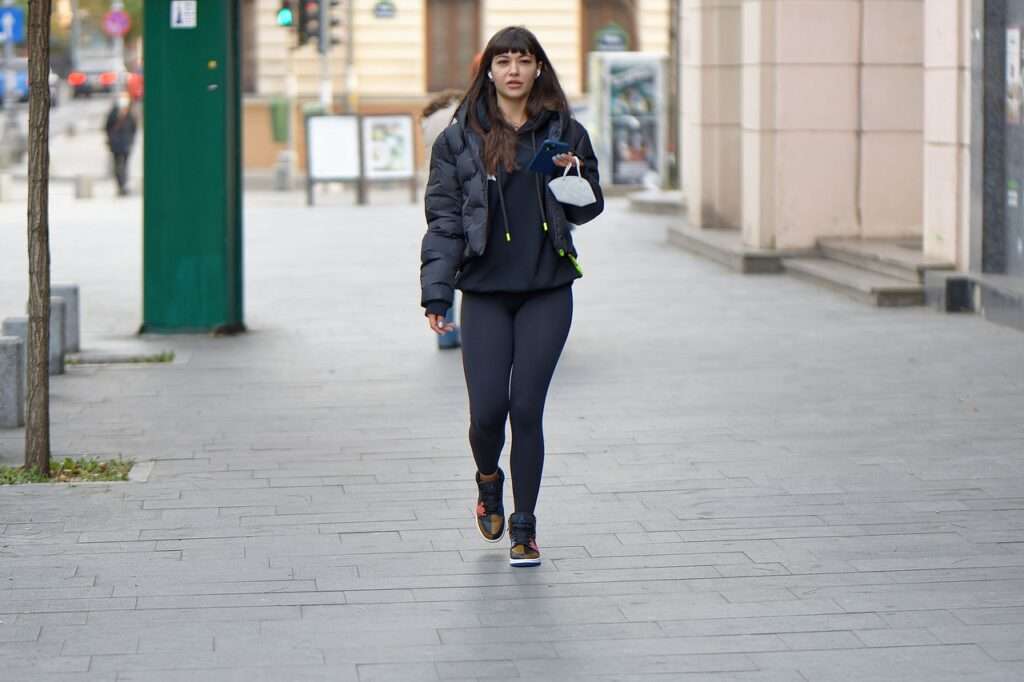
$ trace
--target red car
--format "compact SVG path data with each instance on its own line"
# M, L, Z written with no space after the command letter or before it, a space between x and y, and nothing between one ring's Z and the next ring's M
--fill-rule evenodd
M95 92L103 92L108 93L117 90L118 82L118 74L124 71L123 65L119 65L116 58L107 56L92 57L83 56L78 61L75 68L68 74L67 81L72 90L73 97L89 96Z

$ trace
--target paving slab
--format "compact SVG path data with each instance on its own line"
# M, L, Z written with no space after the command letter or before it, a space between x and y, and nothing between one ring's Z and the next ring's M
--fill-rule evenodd
M53 448L57 455L125 456L153 463L147 480L114 484L0 487L0 665L19 680L189 682L309 680L714 680L718 682L1017 680L1024 678L1024 463L1024 336L972 316L944 316L928 310L876 310L785 278L747 278L668 246L664 217L633 214L625 200L610 200L606 216L576 232L587 276L575 286L575 325L547 401L545 482L537 512L545 565L534 571L511 570L504 545L484 545L472 529L473 467L465 437L467 409L459 353L437 351L418 306L418 251L423 213L400 193L374 192L375 206L354 207L347 195L332 195L310 210L299 193L246 196L246 335L136 335L141 308L141 204L138 197L77 201L58 187L51 207L53 277L82 287L82 353L175 353L174 363L74 365L52 382ZM13 230L0 248L0 316L22 313L27 279L23 230ZM2 430L0 462L19 462L24 430ZM21 225L24 206L0 204L0 222Z

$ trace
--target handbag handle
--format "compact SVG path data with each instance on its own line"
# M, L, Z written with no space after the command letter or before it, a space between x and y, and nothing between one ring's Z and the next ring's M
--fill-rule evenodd
M581 171L581 163L578 157L574 156L573 160L575 161L576 165L577 174L581 177L582 176ZM571 162L570 165L566 166L562 177L566 177L572 168Z

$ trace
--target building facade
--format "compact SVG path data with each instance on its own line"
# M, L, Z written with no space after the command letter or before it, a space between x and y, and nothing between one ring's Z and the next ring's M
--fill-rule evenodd
M337 110L353 107L362 112L418 112L433 93L467 86L472 60L496 31L508 25L524 25L534 31L544 46L571 101L582 101L586 88L586 56L591 50L607 47L668 54L670 38L670 0L520 0L512 4L498 0L344 0L337 14L343 17L346 3L352 2L352 42L351 69L347 69L345 46L332 50L327 64ZM286 93L288 72L294 74L298 100L314 101L318 98L322 66L313 45L293 50L295 31L275 24L280 0L243 0L243 76L246 92L246 167L270 168L282 146L271 141L269 101Z
M1024 176L1024 134L1021 127L1021 52L1024 0L681 0L682 175L688 211L687 230L731 230L744 249L799 253L818 248L829 240L895 243L918 251L917 262L939 271L949 267L960 274L975 308L985 307L985 281L1019 286L1024 276L1024 220L1020 194ZM940 288L949 277L934 280Z

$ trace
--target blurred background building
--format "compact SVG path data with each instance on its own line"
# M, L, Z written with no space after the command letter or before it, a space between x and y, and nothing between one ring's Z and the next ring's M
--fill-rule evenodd
M545 45L574 106L608 156L619 147L609 117L638 121L631 133L653 124L635 112L658 109L659 167L643 184L679 190L668 206L671 241L747 271L786 271L832 286L879 305L915 305L929 298L943 308L984 310L1024 328L1024 0L517 0L338 0L339 44L322 56L312 44L296 48L296 30L278 25L282 0L240 0L244 164L248 180L270 181L284 156L300 176L305 164L303 110L323 104L325 75L333 111L418 114L434 92L465 88L473 59L494 32L510 23L529 26ZM112 43L98 26L111 0L56 0L54 7L54 69L62 79L75 67L76 51L107 53ZM598 90L593 66L639 51L661 64L658 79L619 93L629 112ZM127 70L142 76L140 0L119 2L134 20L122 46ZM288 122L295 155L288 155L282 123Z
M672 0L521 0L515 4L493 0L352 0L351 16L343 1L337 15L352 17L352 31L340 26L339 35L353 38L350 54L343 44L328 54L331 87L337 111L353 108L364 113L418 113L433 94L448 89L461 89L467 86L472 62L492 34L507 25L524 24L535 32L547 51L571 100L583 107L588 82L587 55L593 50L608 49L651 52L669 56ZM242 0L245 163L250 175L273 168L285 143L274 140L272 112L273 101L287 93L289 69L294 75L298 101L292 116L297 135L297 165L303 167L304 157L301 107L318 100L321 74L320 56L312 45L294 49L295 33L276 24L281 0Z
M1024 25L1024 2L967 0L681 0L682 175L688 218L677 222L670 234L675 242L751 270L785 269L883 305L919 304L927 296L948 309L982 309L1024 328L1024 219L1020 195L1024 174L1024 136L1021 131L1021 32Z

